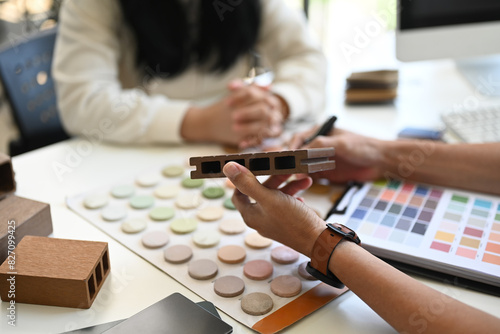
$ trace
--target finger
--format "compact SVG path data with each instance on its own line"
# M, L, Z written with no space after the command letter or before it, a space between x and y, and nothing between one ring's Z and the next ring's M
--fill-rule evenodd
M242 106L257 102L257 101L261 101L270 93L265 90L258 87L258 86L251 84L253 85L241 87L240 89L234 91L230 98L229 105L234 107L235 106Z
M234 110L231 116L233 121L238 123L242 123L256 121L264 120L269 123L269 121L272 108L268 104L260 102L256 103L250 104L243 107L238 108Z
M230 91L234 91L243 87L246 86L245 82L241 79L236 79L229 82L229 83L227 87Z
M312 179L310 178L303 178L305 179L296 180L291 182L287 184L279 190L288 195L293 196L299 192L308 188L312 185Z
M252 197L255 201L259 202L264 201L269 198L271 190L263 186L250 171L246 168L234 162L229 162L223 167L223 172L232 182L239 191L247 196ZM235 200L240 200L239 195Z
M319 126L316 126L311 129L304 132L298 133L293 136L290 142L289 147L291 149L297 149L303 146L304 140L310 136L317 131L318 127Z
M288 179L289 179L290 175L289 174L287 175L274 175L269 177L264 183L262 184L268 188L272 189L276 189Z

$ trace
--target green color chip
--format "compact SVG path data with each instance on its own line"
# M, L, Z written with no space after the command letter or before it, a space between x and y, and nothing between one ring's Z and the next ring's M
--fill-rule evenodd
M169 166L164 168L162 172L165 177L177 177L183 175L184 171L184 168L181 166L177 166L173 165L175 166Z
M225 190L221 187L207 187L202 191L203 196L209 199L217 199L223 197L225 194Z
M112 188L111 193L115 198L127 198L133 195L135 191L135 189L133 186L129 185L120 185Z
M496 214L495 219L496 221L500 221L500 214Z
M170 219L174 217L175 213L174 209L170 207L157 207L153 209L152 209L149 214L150 218L156 221L165 221Z
M236 210L236 208L231 198L228 198L224 200L223 206L228 209L231 210Z
M468 202L468 198L463 196L455 195L452 196L452 201L464 203L467 203Z
M171 230L175 233L180 234L186 234L196 230L198 223L199 222L195 219L191 218L181 218L174 220L170 225Z
M140 196L135 196L130 200L130 204L132 208L137 209L145 209L150 207L153 206L154 202L154 197L146 195L138 195Z
M388 187L390 189L394 189L394 190L398 189L401 183L402 182L398 181L393 180L389 182Z
M182 186L186 188L197 188L201 187L204 183L204 180L202 179L197 179L185 178L182 182Z

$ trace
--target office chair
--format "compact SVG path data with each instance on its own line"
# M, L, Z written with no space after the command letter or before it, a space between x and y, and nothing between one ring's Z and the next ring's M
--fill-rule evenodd
M12 114L20 133L20 138L9 143L9 155L14 156L69 138L61 124L56 104L56 97L51 72L52 58L57 30L56 27L27 37L20 38L20 42L14 43L8 42L6 46L0 49L0 78L4 87L5 96L10 105Z

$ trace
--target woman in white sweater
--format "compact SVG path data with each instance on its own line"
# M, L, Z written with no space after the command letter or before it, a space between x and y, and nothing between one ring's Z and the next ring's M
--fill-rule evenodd
M212 142L243 147L258 144L263 138L280 136L284 120L305 117L321 110L324 100L326 61L318 45L309 35L304 18L279 0L242 0L220 1L180 0L66 0L62 8L53 66L59 108L64 126L69 133L121 143L155 143ZM247 77L250 70L253 50L259 53L264 63L272 69L274 76L272 86L245 85L240 79Z

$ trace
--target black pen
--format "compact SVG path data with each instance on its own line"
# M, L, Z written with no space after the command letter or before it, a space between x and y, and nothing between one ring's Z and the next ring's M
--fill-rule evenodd
M318 130L318 131L311 136L305 139L302 145L306 145L313 141L316 137L321 136L327 135L333 128L335 121L336 123L337 117L335 116L331 116Z

